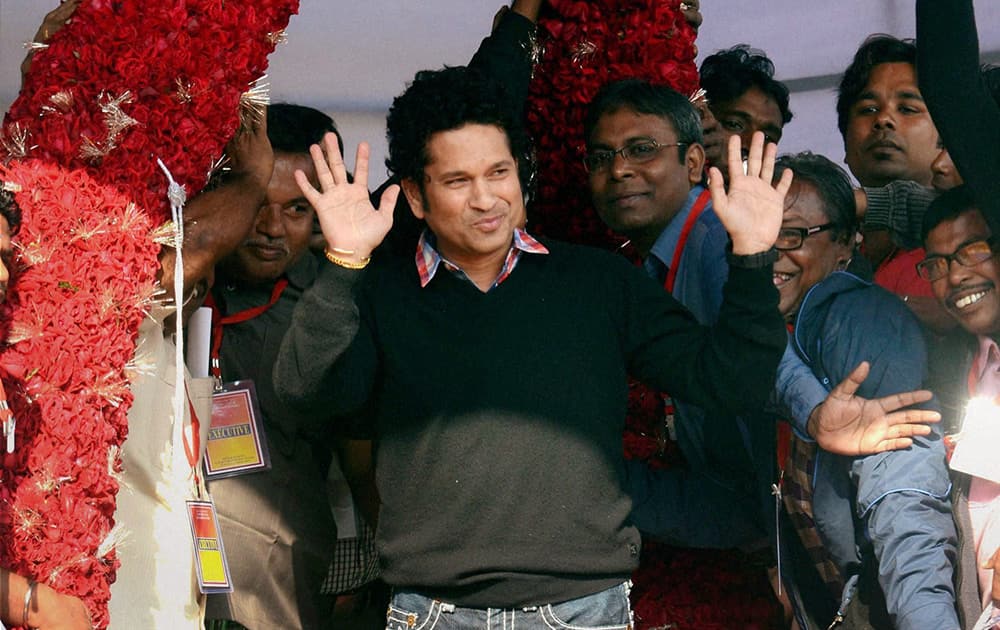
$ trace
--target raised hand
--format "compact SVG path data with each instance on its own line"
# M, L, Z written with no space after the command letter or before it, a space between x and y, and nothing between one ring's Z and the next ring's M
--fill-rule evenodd
M808 432L825 451L850 456L864 455L906 448L912 445L912 437L931 433L930 424L940 421L940 414L927 410L905 408L932 399L931 392L924 390L902 393L871 400L856 395L857 390L867 377L870 369L868 362L861 362L828 396L811 414L807 426Z
M793 175L790 169L783 172L778 184L772 184L777 145L770 143L765 146L763 132L755 132L752 137L745 173L742 165L740 136L730 136L728 150L729 190L726 190L721 171L714 166L710 168L710 186L714 210L732 239L734 255L747 255L767 251L773 246L782 222L784 199L790 187Z
M366 143L358 145L353 183L348 181L347 171L334 134L329 133L324 136L322 148L314 144L310 149L320 186L319 190L312 186L307 177L300 169L295 172L296 181L305 197L315 209L326 243L327 251L340 258L354 262L365 262L385 237L392 225L394 207L400 190L398 185L389 186L382 194L378 211L371 203L367 186L369 162L369 149Z

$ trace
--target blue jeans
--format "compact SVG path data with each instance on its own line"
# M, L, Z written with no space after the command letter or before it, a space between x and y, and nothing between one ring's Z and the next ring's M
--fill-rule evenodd
M630 583L627 582L600 592L560 603L509 609L495 608L463 608L411 592L395 592L390 602L387 614L386 630L542 630L628 630L633 623L629 600Z

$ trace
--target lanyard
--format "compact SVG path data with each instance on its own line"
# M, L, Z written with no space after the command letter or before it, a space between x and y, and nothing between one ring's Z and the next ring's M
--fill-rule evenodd
M187 399L191 421L189 426L183 428L183 445L185 450L185 454L194 474L196 486L198 485L198 459L200 452L200 422L186 385L185 383L185 394ZM178 422L183 422L183 418L175 419Z
M223 317L213 299L205 301L212 309L212 340L210 369L213 377L219 382L221 378L220 353L224 325L246 322L264 313L277 303L288 284L288 279L283 277L275 284L268 302L264 304L241 311L228 316Z
M16 422L12 411L9 406L7 397L3 383L0 378L0 427L2 427L2 432L5 437L6 445L5 449L6 453L13 453L15 445L15 433Z
M670 265L664 287L666 291L672 294L679 267L680 260L690 232L698 218L707 205L711 198L711 192L706 189L700 194L684 224Z

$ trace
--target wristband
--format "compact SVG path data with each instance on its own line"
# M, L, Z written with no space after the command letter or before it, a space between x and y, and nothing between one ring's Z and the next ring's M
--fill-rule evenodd
M729 266L747 269L759 269L767 267L773 264L778 259L778 251L773 247L766 251L748 255L737 255L732 253L732 245L727 246L726 256Z
M28 587L25 594L22 621L21 625L25 628L29 628L28 619L32 597L38 583L32 579L28 583Z
M328 249L324 249L324 254L327 260L336 265L349 269L357 270L365 268L371 260L370 256L363 258L361 261L357 262L344 259L337 256Z

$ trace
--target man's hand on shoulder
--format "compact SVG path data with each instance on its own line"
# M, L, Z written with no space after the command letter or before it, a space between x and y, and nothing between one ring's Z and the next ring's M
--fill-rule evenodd
M868 362L861 362L828 396L825 401L816 407L810 415L807 428L809 434L825 451L848 456L867 455L892 450L905 449L912 445L912 437L930 434L932 428L928 425L940 421L940 414L934 411L906 408L932 399L931 392L924 390L896 394L876 399L866 399L855 394L868 375L870 367Z

